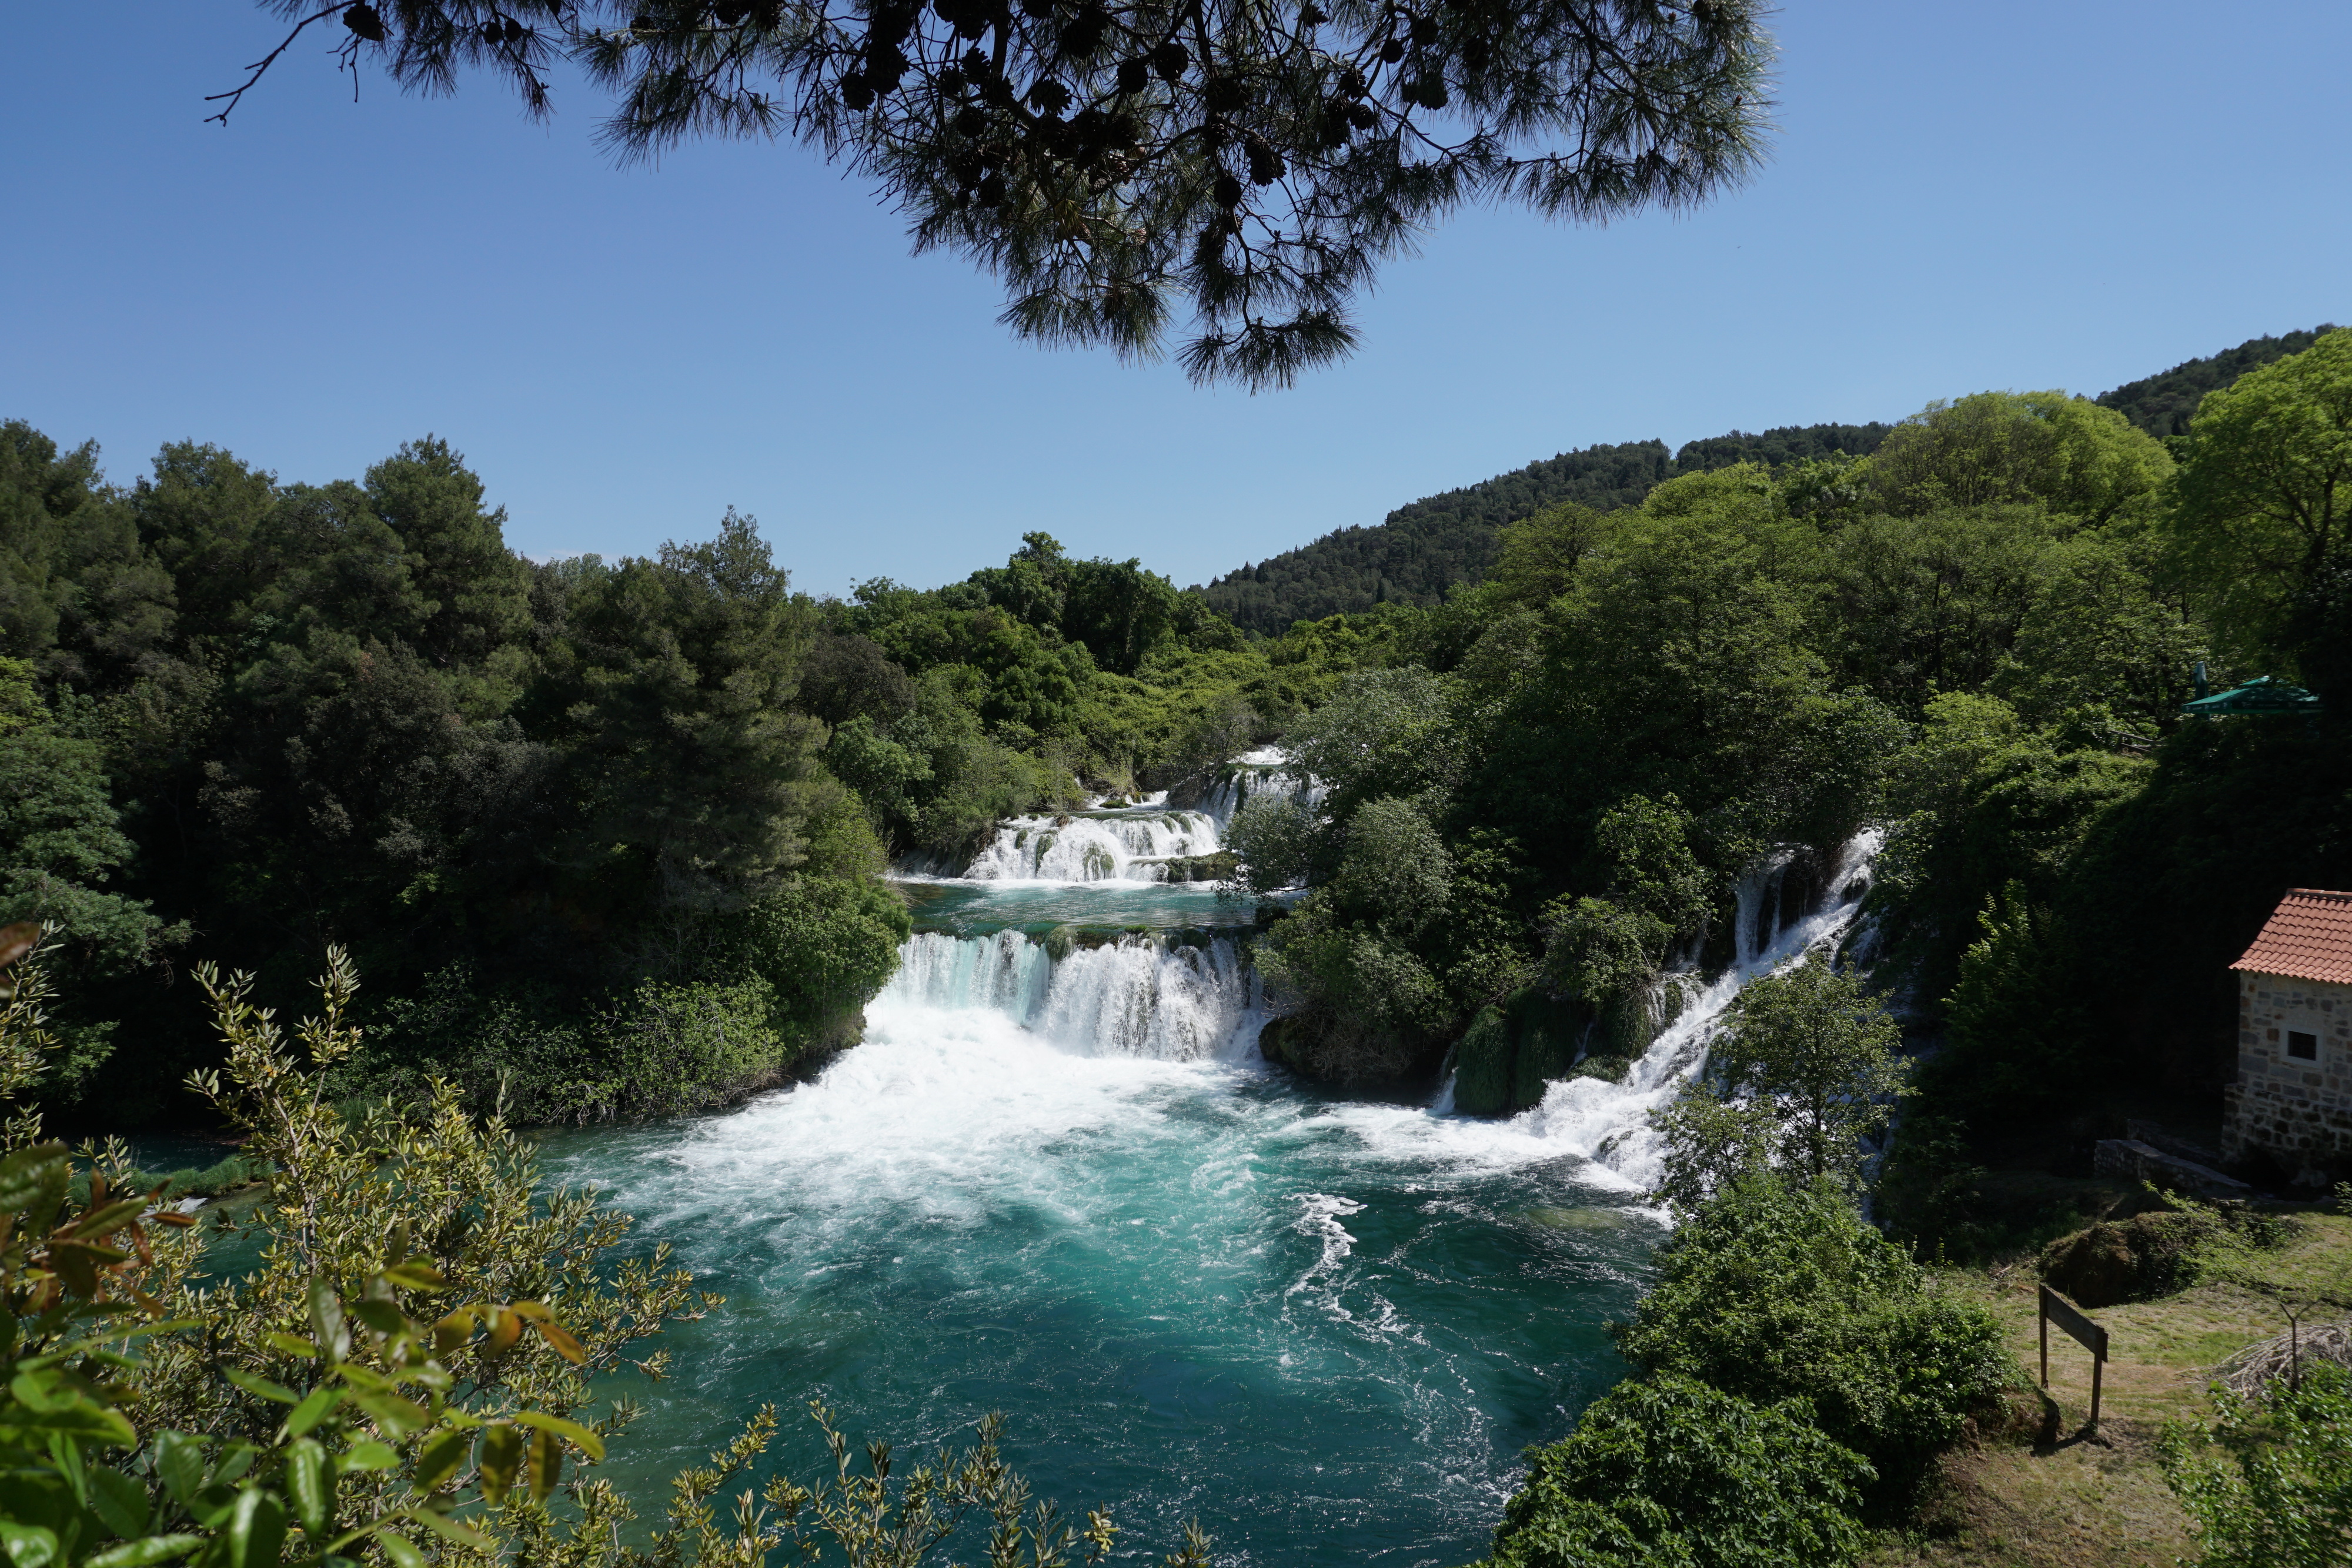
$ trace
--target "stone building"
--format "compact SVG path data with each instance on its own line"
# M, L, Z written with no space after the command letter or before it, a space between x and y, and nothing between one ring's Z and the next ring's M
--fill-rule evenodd
M2300 889L2288 892L2247 951L2231 967L2241 976L2237 1080L2225 1090L2224 1153L2232 1161L2267 1152L2300 1182L2317 1182L2352 1175L2352 893Z

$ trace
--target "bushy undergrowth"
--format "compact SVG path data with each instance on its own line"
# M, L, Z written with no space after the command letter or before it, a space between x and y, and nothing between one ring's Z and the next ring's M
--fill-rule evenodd
M2304 1372L2298 1384L2274 1383L2263 1399L2249 1402L2222 1392L2219 1417L2210 1428L2176 1426L2166 1432L2163 1453L2168 1480L2195 1522L2201 1568L2336 1568L2352 1559L2352 1371L2324 1364Z
M1530 1453L1530 1477L1508 1507L1492 1560L1497 1568L1808 1568L1853 1561L1867 1539L1866 1521L1898 1518L1914 1503L1934 1455L1960 1437L1969 1417L2021 1375L2001 1347L2001 1327L1985 1309L1941 1296L1910 1254L1864 1221L1848 1189L1832 1179L1802 1184L1767 1167L1737 1177L1691 1210L1657 1254L1658 1280L1632 1319L1612 1331L1638 1375L1591 1407L1568 1440Z
M533 981L490 982L461 965L434 974L413 994L388 999L377 1009L364 1049L334 1074L337 1094L422 1100L435 1079L449 1082L476 1109L497 1108L520 1124L578 1123L686 1113L720 1104L814 1064L859 1036L863 1007L892 973L912 918L896 894L875 882L801 878L750 908L705 925L668 967L681 978L646 978L629 988L583 1000Z
M1802 1400L1763 1407L1691 1378L1669 1375L1622 1384L1591 1406L1570 1438L1530 1452L1530 1473L1509 1504L1496 1540L1494 1568L1588 1568L1596 1564L1639 1564L1650 1568L1770 1568L1797 1563L1832 1568L1858 1557L1867 1535L1854 1516L1873 1473L1867 1462L1820 1432Z
M1848 1194L1828 1182L1802 1186L1767 1173L1738 1181L1697 1210L1658 1251L1658 1282L1617 1336L1622 1352L1645 1372L1690 1375L1759 1403L1807 1398L1822 1430L1874 1464L1883 1490L1907 1486L1931 1455L1958 1437L1971 1411L2014 1376L1997 1321L1985 1309L1939 1294L1911 1254L1864 1222Z

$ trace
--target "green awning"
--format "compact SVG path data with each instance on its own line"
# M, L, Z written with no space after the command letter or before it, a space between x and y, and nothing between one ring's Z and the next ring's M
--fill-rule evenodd
M2185 715L2314 715L2322 711L2321 698L2303 688L2268 677L2259 677L2232 689L2192 700L2180 710Z

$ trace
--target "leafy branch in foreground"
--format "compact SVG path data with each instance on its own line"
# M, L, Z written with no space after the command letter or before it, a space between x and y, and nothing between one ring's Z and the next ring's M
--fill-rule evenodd
M1073 1530L1000 1457L1001 1418L983 1419L973 1445L893 1481L890 1447L868 1444L870 1475L854 1474L849 1447L821 1404L813 1406L835 1472L809 1488L782 1476L739 1493L728 1525L716 1500L768 1449L779 1424L764 1408L709 1462L675 1479L665 1523L635 1547L621 1539L635 1512L610 1481L565 1472L567 1451L594 1466L634 1412L624 1401L592 1421L590 1375L628 1364L658 1376L664 1358L624 1356L630 1343L717 1304L665 1259L611 1260L629 1222L581 1195L541 1192L529 1149L497 1121L472 1123L444 1084L414 1119L383 1107L353 1124L320 1098L317 1071L357 1048L348 1012L358 981L345 955L331 952L321 1012L295 1030L311 1061L299 1063L244 978L200 973L229 1052L226 1068L198 1083L277 1170L255 1224L266 1239L259 1265L239 1281L203 1288L197 1226L163 1206L164 1187L128 1196L100 1157L79 1213L70 1207L76 1158L61 1145L16 1141L37 1119L15 1119L0 1166L0 1559L14 1568L146 1568L187 1559L204 1568L476 1568L558 1562L578 1568L759 1567L780 1549L814 1562L830 1542L852 1568L919 1568L969 1525L985 1530L990 1568L1066 1568L1077 1550L1097 1563L1116 1535L1105 1512ZM36 929L0 930L0 1096L32 1082L44 1047ZM1195 1528L1170 1568L1207 1568L1209 1545Z
M1181 358L1194 379L1274 388L1354 347L1349 306L1383 261L1464 203L1493 199L1583 222L1696 204L1745 176L1761 158L1771 44L1754 0L1305 0L1296 6L1237 0L386 0L381 5L260 0L301 30L340 14L346 66L369 57L411 90L450 92L463 69L503 77L535 115L551 109L550 71L568 58L614 96L604 139L625 159L646 158L694 137L793 136L873 179L910 223L917 248L946 247L1004 279L1011 298L1002 319L1024 338L1155 356L1184 297L1195 320ZM223 121L286 46L224 99Z

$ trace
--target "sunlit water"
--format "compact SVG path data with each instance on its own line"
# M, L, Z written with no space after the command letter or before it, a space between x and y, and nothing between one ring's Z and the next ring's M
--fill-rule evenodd
M1165 1549L1196 1516L1231 1562L1455 1563L1481 1555L1526 1445L1561 1436L1579 1409L1622 1373L1600 1324L1629 1311L1655 1227L1621 1190L1594 1186L1580 1161L1517 1146L1505 1128L1433 1118L1418 1106L1330 1102L1237 1061L1074 1056L992 1015L877 1006L868 1040L812 1084L696 1126L565 1138L550 1150L562 1176L599 1184L732 1300L709 1321L672 1333L679 1369L629 1446L625 1469L648 1479L694 1458L755 1404L829 1398L854 1432L930 1444L993 1409L1010 1417L1012 1456L1047 1497L1110 1508L1135 1546Z
M1006 877L934 886L898 977L868 1010L868 1037L811 1082L696 1123L556 1134L545 1145L551 1176L601 1189L730 1301L705 1321L669 1331L676 1372L667 1385L617 1384L648 1409L608 1469L639 1494L707 1453L759 1405L829 1400L853 1439L887 1436L907 1451L956 1439L985 1411L1008 1416L1012 1460L1065 1508L1108 1507L1135 1554L1164 1552L1197 1518L1225 1563L1457 1564L1483 1555L1528 1445L1556 1438L1623 1372L1602 1325L1631 1312L1662 1224L1639 1198L1654 1165L1640 1117L1701 1062L1710 1020L1744 980L1845 929L1868 862L1863 842L1832 873L1828 905L1779 930L1753 917L1770 884L1743 894L1741 959L1619 1084L1559 1082L1541 1106L1505 1122L1454 1117L1426 1103L1343 1099L1301 1085L1257 1059L1258 1001L1236 943L1213 930L1213 891L1097 877L1061 883ZM1050 949L1041 932L1060 925L1192 927L1192 935ZM807 1473L822 1457L809 1430L789 1427L783 1462Z

